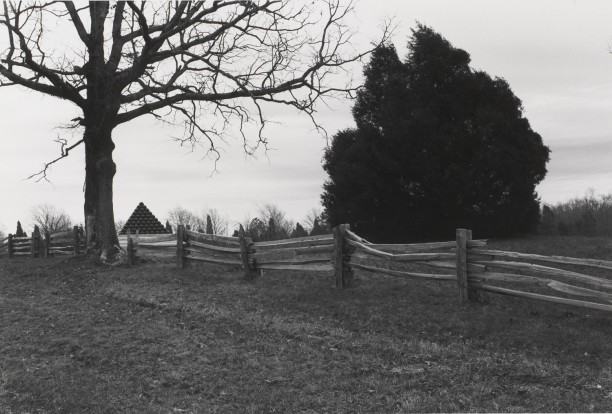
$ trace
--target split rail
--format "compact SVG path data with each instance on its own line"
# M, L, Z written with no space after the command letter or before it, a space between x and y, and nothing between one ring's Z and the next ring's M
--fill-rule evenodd
M467 258L473 269L468 275L468 282L474 290L549 302L602 310L612 312L612 265L612 261L519 253L484 249L476 247L467 249Z
M471 230L457 229L456 241L435 243L397 245L373 244L346 229L345 243L355 249L346 263L349 267L394 276L445 281L457 284L460 302L480 302L480 292L507 295L529 299L609 311L612 311L612 261L556 256L547 256L486 249L486 240L472 240ZM393 270L388 268L390 263L400 263L427 270ZM594 270L598 275L589 274Z
M30 257L34 258L41 257L47 257L61 255L77 255L85 252L85 237L76 225L72 230L50 234L41 235L40 229L36 225L30 237L18 237L12 234L0 241L0 257L14 258L17 257Z

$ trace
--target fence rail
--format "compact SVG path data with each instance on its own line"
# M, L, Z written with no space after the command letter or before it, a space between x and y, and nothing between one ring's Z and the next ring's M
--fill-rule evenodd
M604 260L566 257L562 256L547 256L532 254L473 248L468 250L467 259L473 263L485 266L485 272L478 274L470 274L469 281L476 289L487 292L549 302L609 311L612 311L612 280L605 277L591 275L586 273L590 270L612 270L612 262ZM579 271L558 267L561 266L580 267Z
M86 249L84 236L77 226L68 231L42 235L38 227L39 226L35 226L33 231L31 237L18 237L12 234L0 241L0 257L6 257L10 258L17 257L45 257L59 255L75 255L83 253Z

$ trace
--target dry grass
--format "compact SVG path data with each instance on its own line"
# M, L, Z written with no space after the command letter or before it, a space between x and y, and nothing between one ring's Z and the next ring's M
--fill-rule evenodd
M338 294L329 275L270 271L252 283L243 282L241 270L207 266L179 271L169 262L157 258L133 269L97 267L84 258L72 259L0 260L0 413L239 413L284 412L301 413L504 412L564 412L608 411L612 410L612 314L491 295L484 304L459 306L456 289L452 284L403 280L357 271L356 287ZM502 248L506 242L531 249L529 242L543 249L557 249L556 240L493 242L491 248ZM585 246L585 240L579 240L574 249ZM592 242L595 250L602 242ZM593 253L583 249L583 257Z

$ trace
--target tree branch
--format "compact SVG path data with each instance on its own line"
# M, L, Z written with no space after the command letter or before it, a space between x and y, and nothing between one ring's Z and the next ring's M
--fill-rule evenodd
M84 139L79 140L74 144L70 146L67 146L67 141L64 139L58 137L55 141L61 144L61 156L49 162L44 164L43 169L38 172L27 177L26 180L29 180L38 177L40 177L34 181L38 182L44 179L45 181L50 182L47 178L47 172L51 165L52 165L64 158L68 157L70 151L76 147L84 142Z
M0 54L0 86L21 85L42 93L72 101L83 109L83 118L98 117L93 124L111 128L146 114L185 127L184 143L196 143L199 138L215 153L215 139L224 137L227 130L235 127L243 139L245 151L249 153L268 141L262 134L267 121L262 106L271 103L289 106L309 116L316 128L322 130L314 117L318 103L326 104L326 98L351 96L356 89L349 82L347 66L360 60L378 45L387 41L389 34L387 26L379 42L361 53L354 51L351 44L352 28L345 22L352 9L352 3L341 0L263 0L256 2L241 0L156 3L119 2L111 4L93 1L81 9L69 2L38 4L4 3L0 24L6 28L5 48ZM69 18L77 31L63 51L44 49L42 17L55 17L57 22ZM245 125L250 122L259 126L256 139L250 142Z
M74 26L80 38L85 45L88 45L90 40L89 34L87 32L73 2L71 1L65 1L64 4L70 16Z

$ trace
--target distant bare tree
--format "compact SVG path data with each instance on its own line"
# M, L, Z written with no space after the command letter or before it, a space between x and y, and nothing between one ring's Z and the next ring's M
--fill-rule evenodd
M186 227L189 226L192 230L197 231L198 227L201 227L201 221L197 215L190 211L182 207L176 207L167 213L167 220L175 231L178 226L182 225Z
M6 230L3 224L0 223L0 240L1 240L8 236L7 235Z
M48 233L51 234L59 232L71 230L72 228L72 222L69 216L62 210L48 204L42 204L31 208L31 218L33 223L38 225L42 234Z
M612 194L597 195L593 189L589 188L583 197L577 197L552 205L543 205L542 210L542 216L540 226L540 233L545 234L574 235L591 236L595 235L606 236L612 236Z
M115 221L115 229L117 233L118 234L119 234L125 225L126 221L122 220L117 220L119 221Z
M228 233L229 225L229 219L225 216L220 213L217 209L213 208L209 208L204 211L201 218L205 227L207 224L206 217L209 216L211 221L212 227L212 234L219 235L225 235Z
M322 211L322 209L312 207L306 214L306 215L303 220L303 227L309 234L312 230L316 219L320 222L319 223L321 222Z
M288 238L291 234L295 225L294 221L286 217L286 213L283 211L276 205L272 203L265 203L265 204L258 206L258 218L269 227L272 222L274 224L273 229L268 228L269 232L268 237L271 240Z
M243 227L244 231L248 233L252 220L252 218L250 214L246 214L242 220L243 221L237 221L233 222L234 234L235 235L239 234L238 233L240 225L241 226Z

